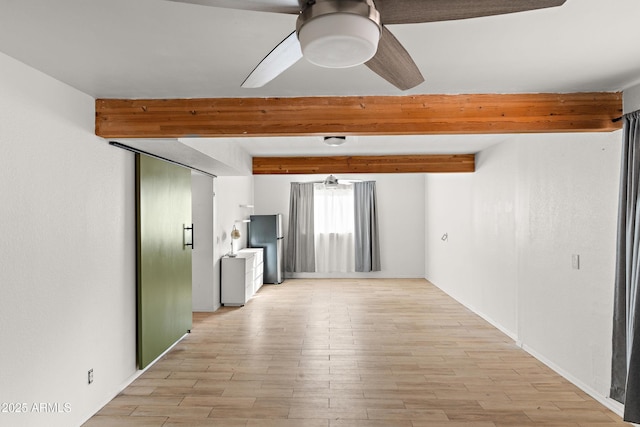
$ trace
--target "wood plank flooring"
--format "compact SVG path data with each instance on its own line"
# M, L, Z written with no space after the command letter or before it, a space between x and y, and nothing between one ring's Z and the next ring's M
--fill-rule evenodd
M247 305L241 308L223 308L215 313L195 313L192 333L86 423L87 427L105 426L354 427L409 427L584 426L597 427L626 425L614 414L515 345L513 341L424 280L412 279L340 280L288 280L280 285L265 285Z

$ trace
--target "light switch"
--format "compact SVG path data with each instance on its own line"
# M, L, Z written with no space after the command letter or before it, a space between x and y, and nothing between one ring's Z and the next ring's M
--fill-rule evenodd
M572 268L578 270L580 269L580 255L578 254L572 254Z

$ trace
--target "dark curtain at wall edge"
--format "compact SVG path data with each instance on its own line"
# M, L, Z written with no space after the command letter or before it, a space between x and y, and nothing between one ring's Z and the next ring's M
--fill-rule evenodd
M640 298L640 289L638 285L640 273L640 193L640 111L624 115L624 124L620 181L616 265L612 349L612 368L610 397L625 404L624 421L640 423L640 313L638 305Z

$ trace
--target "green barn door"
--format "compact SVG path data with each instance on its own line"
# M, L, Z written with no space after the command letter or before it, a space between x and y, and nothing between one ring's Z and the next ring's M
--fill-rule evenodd
M187 169L145 155L136 155L137 235L137 302L138 306L137 319L138 368L143 369L191 329L192 317L192 279L191 248L187 243L192 243L190 230L185 231L185 227L191 227L191 172Z

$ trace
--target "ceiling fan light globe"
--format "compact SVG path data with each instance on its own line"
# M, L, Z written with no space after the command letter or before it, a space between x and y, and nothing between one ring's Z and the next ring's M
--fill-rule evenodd
M362 64L372 58L376 53L380 36L380 28L376 23L366 17L348 13L334 13L316 17L303 25L300 29L298 36L304 58L316 65L329 68L346 68Z

